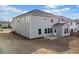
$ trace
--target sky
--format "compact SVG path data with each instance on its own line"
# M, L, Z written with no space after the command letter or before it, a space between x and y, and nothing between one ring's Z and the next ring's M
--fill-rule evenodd
M40 10L54 14L60 16L65 16L73 20L75 19L79 19L79 5L0 5L0 21L2 19L4 21L11 21L13 17L20 15L24 13L26 13L32 10L36 9Z

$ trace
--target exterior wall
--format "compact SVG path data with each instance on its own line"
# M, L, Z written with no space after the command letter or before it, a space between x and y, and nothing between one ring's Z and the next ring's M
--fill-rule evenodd
M62 26L62 36L69 36L70 34L70 32L69 25L65 24L67 25ZM65 28L68 28L68 33L64 33Z
M63 26L55 26L54 29L56 29L56 36L61 37L65 36L69 36L70 34L69 26L67 24ZM68 28L68 33L65 34L64 32L65 28Z
M59 37L62 37L62 26L56 26L53 28L56 29L56 33L55 34L55 30L53 30L53 34Z
M79 24L75 25L78 26L76 28L78 32L79 30Z
M42 37L52 35L52 33L49 33L45 34L45 28L52 28L53 30L53 25L57 23L58 22L58 18L52 17L48 17L36 16L32 16L31 19L31 30L30 28L31 32L31 38ZM38 34L38 30L40 27L41 31L41 35ZM53 22L51 22L51 19L53 19ZM45 17L45 21L44 19Z
M70 25L70 21L71 22L69 19L60 17L59 22L60 23L65 23L69 25Z
M12 25L13 31L14 31L19 34L26 37L30 38L30 21L31 17L29 16L23 16L13 19Z
M11 23L12 31L16 31L16 29L15 29L17 25L16 24L16 19L13 19ZM15 25L16 25L16 26L15 27Z

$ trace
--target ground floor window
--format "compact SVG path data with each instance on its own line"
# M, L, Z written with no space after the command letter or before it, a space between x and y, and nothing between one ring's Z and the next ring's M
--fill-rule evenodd
M64 33L67 34L68 32L68 28L65 28Z
M71 32L73 32L73 29L71 29Z
M75 29L74 29L75 31L77 30Z
M50 28L48 28L48 33L50 33L50 30L49 32Z
M38 29L38 33L40 36L41 32L41 29Z
M45 28L45 34L47 34L47 28Z
M52 33L52 28L50 28L50 33Z
M45 34L50 33L52 33L52 28L45 28Z
M48 28L48 33L52 33L52 28Z
M56 28L54 32L56 33Z

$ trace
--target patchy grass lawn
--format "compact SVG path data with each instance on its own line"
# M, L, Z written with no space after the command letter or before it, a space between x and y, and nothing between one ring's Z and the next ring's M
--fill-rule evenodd
M7 29L2 32L0 32L0 53L4 53L15 54L27 54L25 53L30 54L28 53L33 54L68 54L66 53L72 54L73 53L74 54L79 53L79 37L74 36L66 37L61 38L53 40L49 40L44 38L40 38L32 40L30 40L26 38L24 38L16 34L11 33L10 29Z

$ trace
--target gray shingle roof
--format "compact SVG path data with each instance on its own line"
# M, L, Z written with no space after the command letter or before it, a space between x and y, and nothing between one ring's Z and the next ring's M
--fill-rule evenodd
M65 19L69 21L71 21L73 20L69 18L64 16L60 16L60 17Z
M53 25L54 27L57 26L62 26L66 24L64 23L57 23Z
M52 16L55 17L59 17L55 15L50 13L39 10L35 9L36 10L33 10L29 12L25 13L15 17L14 18L26 15L29 16L27 15L36 16L41 16L52 17Z

